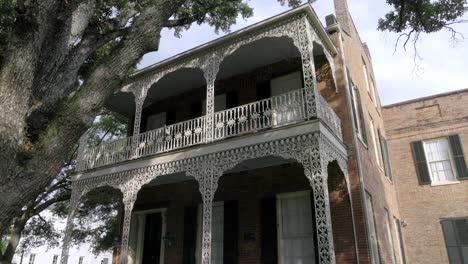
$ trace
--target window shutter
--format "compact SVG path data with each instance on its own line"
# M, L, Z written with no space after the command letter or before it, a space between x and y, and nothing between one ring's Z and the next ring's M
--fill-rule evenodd
M360 93L358 89L355 89L356 93L356 97L358 105L358 109L360 118L361 136L362 139L365 144L368 144L367 137L366 126L364 117L364 113L362 107L361 98Z
M278 262L277 257L277 234L276 211L276 199L273 195L273 197L269 197L261 199L261 236L262 250L261 254L262 264L275 264Z
M460 180L468 180L468 173L466 164L459 136L457 135L451 135L453 136L449 136L449 140L452 153L457 173L457 178Z
M239 226L239 220L238 201L230 201L224 203L224 226L223 261L224 264L238 264L238 248Z
M389 161L388 148L387 141L382 135L380 129L378 129L379 142L380 144L382 160L384 165L384 171L386 176L391 180L392 180L391 169Z
M359 125L357 121L358 120L357 117L355 102L354 96L355 97L352 85L351 84L349 88L350 90L351 102L351 106L352 110L353 120L355 127L356 131L358 131L358 127Z
M432 182L431 181L426 160L425 154L422 141L412 142L411 144L414 158L418 180L420 185L430 184Z
M311 191L310 194L311 211L312 223L313 229L313 233L315 257L315 263L320 263L319 253L318 248L318 243L319 245L316 228L317 226L315 210L315 206L313 194L313 191Z
M197 206L193 207L186 207L184 213L184 227L183 250L183 264L195 264L196 260L195 256L196 252L197 227Z
M389 179L393 181L392 172L391 170L390 157L388 153L388 146L387 141L384 137L383 140L384 151L385 161L384 160L385 167L385 172Z

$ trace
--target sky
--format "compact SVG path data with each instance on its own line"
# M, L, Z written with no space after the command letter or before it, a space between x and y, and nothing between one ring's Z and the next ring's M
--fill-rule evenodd
M460 38L455 42L451 40L451 34L446 31L439 32L421 36L417 48L420 57L414 62L414 50L409 44L406 51L400 46L395 50L395 45L398 35L386 32L381 32L376 29L378 19L384 16L391 8L382 0L348 0L350 11L362 41L367 43L370 49L377 86L383 106L384 105L450 91L468 88L468 24L454 25L455 29L467 37L467 41ZM163 29L159 51L150 53L144 56L138 67L140 69L163 60L209 41L225 35L225 33L216 34L213 29L206 25L193 25L188 31L184 31L181 38L175 38L173 30ZM249 4L254 8L254 15L246 20L241 19L231 28L232 32L290 9L286 5L282 6L275 0L249 0ZM324 25L325 16L334 13L333 0L318 0L312 5ZM464 18L468 19L468 13Z

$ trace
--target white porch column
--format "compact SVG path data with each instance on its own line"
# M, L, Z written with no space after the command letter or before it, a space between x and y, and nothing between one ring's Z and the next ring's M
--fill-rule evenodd
M134 204L136 200L138 191L139 189L134 182L129 182L123 189L124 216L122 231L121 243L120 254L120 264L127 264L128 260L128 251L129 241L131 222L132 212Z
M203 202L202 229L202 250L201 255L202 264L211 264L211 245L212 215L212 206L214 195L216 191L217 187L217 182L220 175L216 174L216 169L209 165L205 165L203 169L198 170L189 172L187 174L195 177L199 184L199 190L201 194Z
M308 156L309 160L307 164L303 164L306 176L309 178L313 193L314 198L317 239L318 244L319 264L335 264L335 255L333 239L332 224L327 181L328 177L327 167L328 163L320 141L319 146L313 147L309 150Z
M147 90L149 90L145 87L143 87L140 92L140 93L136 99L136 105L134 122L133 127L132 145L131 150L131 157L129 158L133 159L138 158L138 150L139 138L141 122L142 110L144 102L146 98Z
M71 240L71 236L73 229L73 222L76 212L78 208L79 202L82 195L82 190L77 188L74 188L72 185L72 190L69 207L69 212L66 225L64 237L62 246L62 250L60 263L63 264L67 264L68 260L69 250Z
M220 50L213 53L209 55L206 59L205 65L203 69L206 82L207 86L206 97L206 109L205 122L206 142L212 142L214 139L214 128L215 124L214 115L214 107L215 87L215 83L220 64L223 58L224 51Z
M309 23L305 15L301 20L298 21L298 29L297 36L299 48L301 54L303 75L304 81L304 85L306 89L306 93L307 111L308 117L317 117L317 105L315 101L316 85L316 80L314 59L313 52L313 38L309 24Z

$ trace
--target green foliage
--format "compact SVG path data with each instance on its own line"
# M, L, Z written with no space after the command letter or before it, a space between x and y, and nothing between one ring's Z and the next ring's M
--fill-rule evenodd
M88 243L92 245L92 249L95 254L105 251L111 250L115 245L116 238L119 231L119 210L121 205L122 197L120 191L109 187L104 187L93 190L82 197L75 219L74 228L72 235L72 243L77 244ZM68 210L68 201L56 205L52 210L54 214L60 217L66 217Z
M127 131L127 124L116 116L105 112L96 118L94 123L92 127L88 131L88 144L91 146L95 146L105 142L117 139L126 137Z
M0 239L0 254L3 254L5 251L8 241L6 240Z
M414 32L416 40L420 33L431 33L439 31L445 28L449 30L454 34L457 33L450 26L451 24L466 22L461 19L468 9L467 2L466 0L441 0L437 1L427 0L387 0L386 2L394 8L394 10L386 14L384 18L379 19L378 24L378 30L401 33L409 39Z
M31 217L22 232L22 238L20 244L17 248L28 250L26 249L30 249L45 245L50 248L59 246L61 237L60 233L55 227L55 219L50 217L44 218L38 215Z

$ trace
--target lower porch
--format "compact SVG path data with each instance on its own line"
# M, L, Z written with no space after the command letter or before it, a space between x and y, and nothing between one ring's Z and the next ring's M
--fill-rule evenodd
M249 163L240 164L220 178L212 205L210 234L211 238L211 263L270 263L299 264L320 263L314 198L309 180L304 175L304 170L299 163L283 161L275 158L275 162L283 164L263 168L251 169ZM173 175L153 180L140 190L132 213L130 229L128 259L128 264L157 263L173 263L196 264L203 263L203 202L199 190L198 182L194 179L168 184L169 177L178 178ZM352 232L349 198L344 177L336 163L330 163L330 176L335 183L330 192L333 198L330 202L331 212L340 233L334 234L334 240L340 243L338 258L343 254L354 254L352 245L353 241ZM257 166L266 160L254 160ZM340 219L347 216L349 219Z

